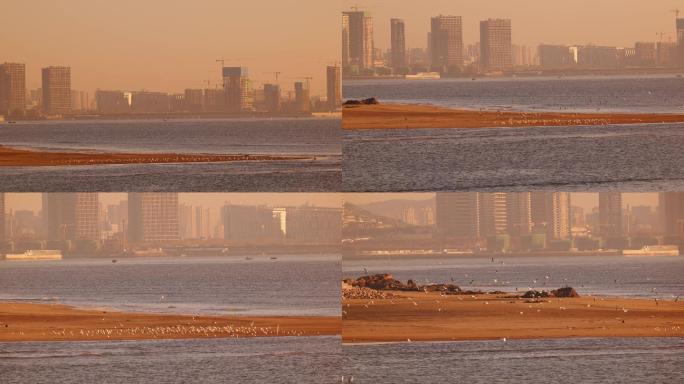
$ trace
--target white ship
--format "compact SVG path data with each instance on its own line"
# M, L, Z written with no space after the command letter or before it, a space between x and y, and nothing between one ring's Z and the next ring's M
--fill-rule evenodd
M60 250L28 250L23 253L19 254L7 254L5 257L6 260L62 260L62 255Z
M623 255L629 257L652 256L679 256L679 247L675 245L653 245L649 246L644 246L643 248L636 250L622 250Z
M405 75L405 79L419 80L426 79L440 79L441 77L440 73L436 72L421 72L414 75Z

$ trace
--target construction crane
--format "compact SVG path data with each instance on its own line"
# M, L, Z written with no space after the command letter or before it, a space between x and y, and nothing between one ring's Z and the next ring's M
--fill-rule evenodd
M274 74L275 76L275 82L277 85L279 76L282 72L278 71L273 71L271 72L263 72L269 74Z
M675 18L678 18L679 16L680 10L677 8L671 10L669 11L675 13Z

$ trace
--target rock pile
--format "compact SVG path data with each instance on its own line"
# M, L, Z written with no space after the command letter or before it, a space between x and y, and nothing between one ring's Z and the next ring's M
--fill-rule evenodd
M379 101L375 98L373 97L361 100L353 100L355 99L348 100L343 103L343 105L375 105L379 104Z
M374 275L362 276L354 280L352 279L347 279L343 282L353 287L369 288L375 290L413 291L437 292L450 293L461 293L461 288L453 284L432 284L421 286L412 280L410 278L405 284L398 280L394 279L391 274L376 274Z
M342 288L342 295L343 299L389 299L397 297L397 296L391 293L378 291L373 289L363 287L353 287L349 288Z
M524 298L547 298L552 297L561 298L576 297L580 297L580 296L573 287L565 287L554 290L548 291L544 291L530 290L524 293L521 297Z

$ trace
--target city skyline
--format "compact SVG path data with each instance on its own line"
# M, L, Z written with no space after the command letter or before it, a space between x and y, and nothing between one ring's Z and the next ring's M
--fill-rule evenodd
M199 3L163 3L165 19L157 17L161 1L150 1L143 4L127 0L103 9L103 5L81 0L63 4L59 2L11 1L3 5L3 13L6 17L6 27L23 33L0 35L0 42L4 55L0 61L26 63L27 89L40 88L40 68L59 65L71 67L73 75L73 89L93 91L97 89L142 89L175 92L188 88L205 88L209 79L213 86L221 83L218 59L225 59L225 65L250 66L253 80L258 84L273 83L275 70L283 73L279 81L290 83L307 76L314 77L311 83L314 94L325 95L326 66L339 62L337 16L324 4L308 0L296 2L292 0L275 3L263 1L230 4L214 0L206 0ZM260 22L255 24L254 17L243 16L259 14ZM95 51L92 47L108 47ZM34 12L37 6L42 12Z
M468 0L457 2L442 0L429 0L416 7L414 2L407 0L388 1L382 0L368 0L361 3L349 0L343 0L343 9L348 10L355 6L361 11L367 11L374 20L375 48L390 49L390 19L397 18L405 22L406 48L427 48L427 34L430 30L430 18L439 15L462 16L464 45L476 42L480 39L480 22L491 18L500 19L513 19L513 43L534 46L541 44L585 44L629 46L638 41L657 41L661 38L657 34L664 33L664 40L676 41L673 9L682 8L681 1L673 0L661 1L656 5L635 0L620 1L610 0L597 3L585 0L564 4L559 4L538 0L527 1L525 8L513 3L493 0L483 1ZM611 28L604 27L611 24Z
M276 206L300 206L308 203L315 206L336 208L341 206L341 194L333 193L179 193L179 203L205 207L213 209L220 209L225 203L240 204L250 204ZM38 214L42 207L42 193L4 193L6 210L31 210ZM117 203L127 199L128 193L99 193L99 200L103 206Z

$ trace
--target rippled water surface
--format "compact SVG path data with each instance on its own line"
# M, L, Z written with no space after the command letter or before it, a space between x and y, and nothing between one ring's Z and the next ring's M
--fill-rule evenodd
M653 125L624 125L600 126L474 129L355 130L345 131L343 147L343 188L347 191L391 191L524 190L575 190L582 191L605 190L640 191L672 190L684 188L684 124L657 124Z
M253 162L193 163L34 167L0 167L0 190L20 192L35 191L246 191L338 191L341 186L341 140L340 119L274 119L169 120L117 121L70 121L24 122L0 125L0 145L55 151L141 152L146 153L172 152L177 153L296 155L306 156L307 160Z
M30 383L248 383L338 383L341 367L341 346L339 337L282 337L277 338L219 339L133 341L51 342L0 343L0 382L9 384Z
M346 377L353 376L353 383L452 383L456 382L479 383L676 383L684 381L684 338L633 338L629 339L575 339L487 341L439 343L412 343L349 345L343 347L343 370Z

